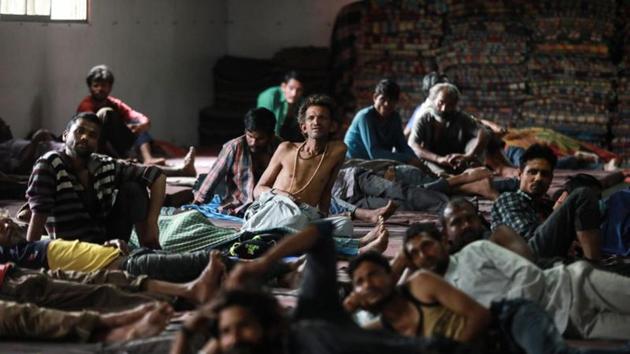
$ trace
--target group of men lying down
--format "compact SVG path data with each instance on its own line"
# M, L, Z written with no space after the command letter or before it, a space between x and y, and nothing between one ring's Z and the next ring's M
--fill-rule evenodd
M601 269L601 183L587 175L576 176L554 203L546 197L558 157L547 146L536 144L522 152L518 169L505 162L494 171L485 168L492 132L456 108L458 91L451 83L433 86L407 142L395 106L401 91L392 80L382 80L374 90L374 105L358 112L343 140L333 138L340 126L331 97L315 94L300 100L301 84L297 77L288 77L277 90L265 91L260 100L280 104L275 110L261 107L250 110L245 117L245 135L227 142L195 194L193 207L211 203L220 183L226 184L216 210L243 219L241 231L221 245L211 242L199 251L173 252L164 240L175 237L182 246L213 226L194 209L169 216L170 227L163 227L160 211L165 195L165 172L161 166L136 164L98 153L105 119L90 111L76 114L64 130L62 150L44 153L33 165L27 191L30 219L26 226L4 216L0 221L0 337L20 339L117 342L156 335L162 331L176 310L195 308L172 343L171 353L449 353L460 352L483 353L627 353L627 345L609 349L577 349L566 346L565 338L630 340L630 279ZM390 237L384 221L397 209L440 212L440 227L430 223L411 223L400 248L392 260L383 256ZM230 257L226 251L246 233L268 247L256 257ZM297 305L289 314L263 286L299 286ZM337 257L340 253L351 258L347 271L352 283L342 299L337 282ZM489 224L463 195L476 195L494 200ZM354 237L352 217L374 223L375 227L363 237ZM290 132L299 128L303 142L277 139ZM133 231L140 248L129 250L127 244ZM368 311L371 316L353 317L356 311ZM495 171L514 178L496 179ZM307 255L297 261L287 257Z

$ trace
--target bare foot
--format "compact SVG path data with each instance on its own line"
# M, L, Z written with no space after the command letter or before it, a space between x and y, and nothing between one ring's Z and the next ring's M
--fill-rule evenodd
M374 241L378 237L380 232L384 229L384 224L383 226L384 219L380 218L375 226L365 235L359 239L359 243L360 247L365 246Z
M483 179L492 177L492 171L484 167L476 167L474 168L470 168L466 170L460 174L448 177L447 180L451 187L455 187L474 182Z
M188 152L184 158L184 163L181 169L183 177L184 176L186 176L195 177L197 174L194 163L195 163L196 153L196 152L195 148L191 146Z
M101 340L107 343L125 341L153 336L162 332L166 326L173 313L173 309L165 303L161 303L153 308L137 319L129 320L126 324L116 325L105 329Z
M210 252L210 256L208 264L199 277L195 280L187 284L188 291L185 297L197 304L203 304L209 301L213 297L220 286L220 281L226 270L219 251L215 250Z
M490 178L492 175L492 171L485 167L477 167L473 168L470 168L466 170L461 174L466 177L463 181L464 183L469 182L471 182L486 178Z
M149 311L154 310L158 306L157 302L141 305L130 310L101 315L100 320L99 326L107 328L113 328L125 325L140 319L143 315Z
M612 158L611 160L604 164L603 169L605 171L615 171L619 168L620 164L619 159L615 158Z
M477 181L458 186L457 190L464 193L469 194L477 195L490 200L494 200L500 195L492 186L489 179L484 179Z
M389 200L386 206L380 208L375 210L376 217L373 220L374 223L381 221L381 222L388 219L395 212L398 207L397 203L396 205L392 200ZM381 219L383 220L378 220Z
M389 233L387 229L382 224L378 229L377 237L372 241L358 250L360 254L370 251L376 251L382 253L386 250L388 245L389 239Z
M355 211L355 217L359 220L374 223L378 223L380 218L384 220L388 219L396 210L399 207L392 200L388 200L390 201L383 207L376 209L369 209L357 208Z

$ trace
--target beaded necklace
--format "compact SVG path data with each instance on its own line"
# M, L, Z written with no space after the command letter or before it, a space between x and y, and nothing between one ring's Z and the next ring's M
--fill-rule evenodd
M293 192L293 188L296 177L296 172L298 163L298 159L300 152L304 147L306 143L306 141L299 146L296 155L293 170L291 182L289 189L289 194L298 194L305 190L310 184L315 176L318 172L324 159L325 159L327 152L328 143L326 143L322 156L314 172L310 178L304 186L297 191Z

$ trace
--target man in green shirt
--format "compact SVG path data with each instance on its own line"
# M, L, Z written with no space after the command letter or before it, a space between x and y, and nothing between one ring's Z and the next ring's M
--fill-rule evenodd
M296 115L303 92L302 77L295 71L288 71L285 75L282 83L278 86L271 87L259 94L257 101L257 107L263 107L268 109L274 113L276 117L275 134L286 141L297 142L305 141L296 119Z

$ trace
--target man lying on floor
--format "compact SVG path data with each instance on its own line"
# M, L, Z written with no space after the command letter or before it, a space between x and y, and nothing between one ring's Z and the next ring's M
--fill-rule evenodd
M255 261L237 266L229 277L226 285L229 290L220 294L214 302L203 308L187 323L174 342L171 353L190 352L189 336L196 334L203 336L204 329L210 329L210 339L200 352L207 353L253 352L260 353L406 353L427 352L462 353L473 352L473 348L458 342L474 342L483 338L492 320L496 322L496 331L505 330L499 336L507 336L515 342L503 341L506 345L496 352L513 352L540 353L543 349L553 353L566 353L570 352L547 314L534 304L524 300L496 303L493 320L489 311L436 276L428 273L418 273L407 286L396 288L385 259L374 253L365 253L350 267L357 294L352 297L364 305L373 305L372 310L383 309L383 318L393 326L367 331L355 324L340 302L331 234L333 226L328 222L318 222L315 226L282 241L265 255ZM263 293L240 290L233 290L252 286L269 267L286 255L299 253L307 251L307 263L296 308L290 320L286 319L276 301ZM497 342L491 342L482 352L492 351ZM538 319L534 326L530 326L532 317ZM434 340L430 338L441 336L449 339ZM418 301L432 303L427 305ZM518 348L508 347L515 344Z
M125 341L153 336L162 332L170 320L173 310L167 304L150 304L140 305L130 310L106 314L102 314L91 311L63 311L45 308L30 304L22 304L4 301L0 301L0 337L4 339L14 339L79 341L83 342L92 341L110 343Z
M572 351L563 340L549 315L539 306L533 302L521 299L492 302L488 310L467 295L451 285L439 276L429 271L419 271L414 274L400 286L396 286L396 279L386 258L377 253L365 253L352 261L347 269L353 284L353 291L344 303L346 310L351 311L361 308L380 316L380 320L368 325L369 328L382 328L408 337L442 337L461 342L474 343L483 353L571 353ZM575 353L624 353L624 350L576 350ZM418 232L438 232L430 226L427 230Z
M237 266L228 279L227 289L219 295L215 301L199 310L196 316L186 323L184 329L176 338L171 353L183 353L196 352L199 348L193 346L201 340L205 341L210 330L210 339L200 353L315 353L319 354L348 353L428 353L435 343L414 338L407 338L382 331L377 333L369 332L360 328L343 309L339 298L332 233L334 226L328 221L321 221L312 226L306 227L302 232L284 239L262 257L252 262ZM287 319L275 298L259 290L242 290L256 281L276 262L288 255L299 254L308 251L306 264L296 308L291 319ZM447 349L453 349L458 345L452 344ZM194 335L203 338L190 338Z
M178 284L151 279L144 275L136 277L120 271L104 270L92 273L53 271L46 272L21 268L9 263L0 265L0 337L10 339L23 339L114 342L147 337L159 334L165 327L172 314L172 308L165 304L157 304L156 299L178 297L194 304L204 304L214 296L225 269L217 252L198 278L188 283ZM98 312L112 312L104 314Z
M0 171L9 174L30 174L34 163L40 156L49 151L63 149L63 144L54 140L53 136L49 131L42 129L36 131L29 140L14 138L10 128L1 117L0 119Z
M630 296L630 278L597 269L587 262L580 261L567 265L560 265L544 270L528 260L492 242L482 240L471 243L455 253L449 256L447 239L431 224L415 224L408 229L403 244L404 254L409 265L415 269L425 269L430 270L443 277L447 281L487 307L495 300L522 298L538 303L552 316L558 330L566 336L590 339L630 339L630 306L628 300Z
M112 240L106 245L100 245L76 240L70 241L61 239L32 241L28 241L24 239L25 230L8 218L0 218L0 263L12 262L21 267L33 269L44 269L69 271L90 272L105 270L123 270L134 275L146 275L154 279L182 282L190 281L199 276L209 263L211 258L210 251L201 251L186 253L168 253L158 252L146 249L129 253L125 242L121 240Z
M381 208L392 200L401 210L416 211L439 212L448 200L448 195L455 194L477 195L494 201L501 191L516 190L517 184L515 180L509 179L492 180L492 172L485 167L471 168L460 174L446 177L436 177L410 165L402 164L389 160L367 160L353 159L346 161L341 169L333 187L333 197L363 208Z
M143 289L148 291L183 297L194 303L203 303L206 299L205 288L200 289L198 283L211 269L215 277L225 271L226 265L219 251L201 251L192 253L170 254L153 252L135 255L124 255L117 247L109 247L77 241L51 240L28 242L21 238L9 219L0 220L0 266L12 267L12 271L4 274L5 286L9 278L23 274L28 278L32 277L39 278L46 276L38 270L46 271L50 277L90 284L99 283L112 283L128 290L139 291ZM33 302L33 297L44 296L38 289L28 287L24 281L25 288L16 289L12 294L19 297L9 299L24 302ZM7 289L3 286L1 298L6 299Z

